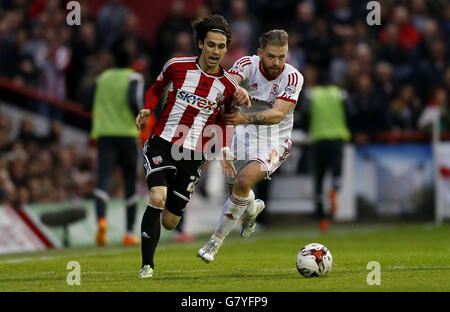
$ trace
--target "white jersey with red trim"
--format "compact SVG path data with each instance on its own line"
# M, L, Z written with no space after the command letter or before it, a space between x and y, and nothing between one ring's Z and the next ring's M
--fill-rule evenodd
M242 106L241 110L245 112L257 112L271 109L277 99L288 101L296 104L304 81L303 77L298 70L289 64L285 64L283 71L278 77L272 80L266 76L262 70L260 57L257 54L252 56L246 56L238 60L234 65L229 72L241 76L242 80L240 85L247 90L251 101L252 106L249 110ZM293 108L279 124L271 125L240 125L236 127L236 136L242 136L248 133L252 137L257 138L261 141L263 140L283 142L287 139L290 140L293 126Z
M169 60L164 66L153 87L159 95L164 88L168 87L168 94L162 114L154 130L154 134L170 142L191 150L201 151L210 136L204 133L208 125L218 125L225 127L219 116L219 109L223 104L226 111L230 111L234 94L237 87L237 82L230 74L221 68L217 75L208 74L201 69L197 61L198 57L176 57ZM146 103L146 108L153 107L156 103Z
M291 133L293 126L293 108L280 123L272 125L260 125L246 124L237 126L235 134L230 148L237 159L233 162L238 173L244 168L249 161L257 161L261 163L265 169L266 173L266 178L270 179L270 175L279 168L292 151ZM286 64L281 74L276 78L272 80L264 75L262 70L259 56L253 55L244 57L237 61L229 72L238 75L242 78L241 86L247 90L253 106L249 110L244 107L240 108L245 112L257 112L266 110L272 108L277 100L282 100L296 104L303 84L303 77L295 68L288 64ZM227 184L234 184L236 177L227 179Z

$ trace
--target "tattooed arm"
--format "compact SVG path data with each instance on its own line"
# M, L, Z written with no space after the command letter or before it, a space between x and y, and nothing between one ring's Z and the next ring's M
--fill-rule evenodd
M264 111L251 113L243 113L238 107L235 113L225 114L221 117L226 124L233 125L246 124L267 125L271 125L275 124L280 123L291 110L295 105L295 104L291 102L278 99L272 108Z

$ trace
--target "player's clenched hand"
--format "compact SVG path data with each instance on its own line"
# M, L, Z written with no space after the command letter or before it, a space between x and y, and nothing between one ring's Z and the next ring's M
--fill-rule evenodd
M231 177L229 178L233 178L236 176L237 172L232 161L237 159L234 154L227 149L223 149L220 161L223 173L226 178Z
M251 103L247 90L241 87L237 87L236 91L233 96L234 99L236 103L236 105L240 106L247 105L245 106L249 109L251 107Z
M233 113L226 113L222 115L222 120L228 125L236 125L248 123L246 116L239 108L240 107L236 107L236 111Z
M139 113L137 117L136 118L136 126L138 130L144 129L143 128L147 120L151 113L152 112L148 109L142 109Z

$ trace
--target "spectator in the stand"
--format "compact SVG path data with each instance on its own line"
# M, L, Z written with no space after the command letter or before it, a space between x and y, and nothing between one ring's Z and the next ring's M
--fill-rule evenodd
M450 3L448 3L445 8L444 12L443 25L444 38L447 38L447 43L448 43L450 36Z
M417 129L417 121L419 117L421 110L421 105L419 99L415 93L414 88L411 84L406 84L401 87L399 93L395 99L391 102L389 110L389 117L391 129L395 131L404 130L412 130Z
M124 26L127 16L131 14L131 12L128 7L124 4L122 0L109 0L101 9L98 16L97 23L97 39L101 48L111 49L113 45L122 35Z
M329 27L326 20L322 19L316 19L313 27L314 31L314 35L312 39L308 42L306 48L306 52L307 62L312 64L317 67L320 73L326 73L328 70L330 62L332 58L332 52L330 48L333 46L333 37L329 31Z
M437 20L431 19L427 19L424 23L423 28L421 32L422 36L421 40L412 52L413 62L416 63L421 62L425 58L430 58L430 51L429 49L433 40L442 37Z
M233 34L233 41L235 38L239 38L240 46L245 51L247 56L250 51L255 51L257 48L257 39L256 34L260 34L260 26L257 18L254 17L252 13L248 11L247 0L231 0L230 5L230 10L224 17L229 21Z
M4 153L5 154L9 152L13 149L13 143L11 138L10 137L11 132L12 128L12 123L10 119L5 115L0 112L0 160Z
M186 13L186 5L184 1L180 0L172 1L168 16L163 21L159 26L156 32L155 43L156 50L155 51L155 59L154 70L159 71L164 64L164 60L166 60L168 56L173 54L174 50L174 39L177 33L182 32L187 32L191 33L190 19Z
M350 0L335 0L334 2L335 6L334 10L332 10L329 17L330 23L331 28L333 33L337 38L342 39L351 37L354 33L353 24L356 17L352 7Z
M36 86L37 71L33 61L32 56L26 49L27 42L28 36L26 29L22 28L17 30L15 34L12 38L7 58L4 62L6 63L5 73L12 77L17 84L32 86ZM7 49L9 47L1 47Z
M381 61L385 61L391 63L393 66L394 74L394 78L397 80L402 81L408 77L411 76L412 70L410 63L410 55L406 49L399 44L398 37L398 26L392 23L387 25L380 35L381 44L378 52L377 59Z
M0 204L5 204L10 203L15 200L16 196L16 188L10 177L9 173L7 169L2 168L1 170L0 168Z
M365 75L363 74L371 75L373 70L373 61L372 52L368 44L364 43L360 43L356 45L355 58L359 65L360 71L360 75Z
M28 38L24 50L25 53L32 56L33 62L36 62L36 52L43 48L46 44L45 39L45 31L46 27L43 22L39 17L30 22L30 27L28 31Z
M329 73L331 82L338 85L342 85L343 82L348 71L349 64L355 57L356 46L353 40L344 40L341 44L336 57L334 57L330 64L330 69Z
M9 172L10 177L14 184L20 186L26 186L28 178L33 175L31 171L31 174L28 169L30 160L26 155L17 155L14 160L12 160L10 165Z
M227 52L223 58L221 65L224 69L229 70L233 66L235 61L240 58L245 56L249 54L248 53L246 49L242 46L240 37L233 37L233 39L230 44Z
M138 243L138 239L133 233L137 205L136 182L137 178L138 138L139 132L136 128L134 118L143 107L144 89L143 76L130 68L130 56L123 41L118 41L114 46L115 63L116 67L107 70L101 74L89 93L85 103L88 110L92 107L93 120L92 124L91 137L97 141L98 151L98 172L96 188L94 192L98 226L96 241L99 246L107 245L107 226L106 213L107 203L110 197L108 183L110 179L115 173L116 163L120 164L125 183L126 231L123 241L124 245L133 245Z
M429 91L438 85L442 84L442 80L446 67L450 64L449 57L448 53L446 52L446 48L442 39L436 38L430 42L429 50L430 52L430 58L425 59L420 63L418 65L414 76L415 80L415 86L416 90L422 101L424 101L430 96Z
M394 9L392 20L398 27L398 36L397 38L400 45L407 50L411 50L420 42L421 36L418 30L414 26L411 22L409 11L406 7L402 5L397 5Z
M23 118L19 127L19 132L17 140L18 141L23 144L23 147L28 154L32 154L36 152L39 148L40 144L40 139L36 132L34 120L30 117Z
M355 144L365 144L375 139L377 132L384 130L387 130L388 126L386 122L388 106L389 102L385 102L375 88L371 76L367 74L360 75L356 91L351 94L350 93L349 102L352 112L349 118L349 124Z
M375 73L375 80L374 82L377 94L382 99L382 103L387 106L393 99L395 92L397 88L396 83L393 78L393 72L392 65L387 62L381 61L376 64L374 69Z
M123 37L128 38L133 38L137 43L137 47L140 53L146 56L146 57L150 57L151 48L149 43L145 40L141 34L141 29L139 23L139 19L137 15L132 13L126 17L123 29Z
M28 204L31 200L31 196L30 192L28 188L24 186L18 186L17 189L15 202L13 203L13 207L17 208L15 209L20 209L24 207L24 205Z
M359 62L355 59L351 59L350 61L349 59L347 66L347 70L344 77L340 80L339 86L348 92L351 93L355 91L361 72L361 70Z
M191 33L186 31L182 31L182 32L177 33L175 39L174 38L175 43L173 56L186 56L195 55Z
M302 90L299 96L299 105L296 106L294 112L294 128L299 128L306 132L308 131L309 123L309 113L311 93L313 88L317 85L318 79L318 74L317 70L314 66L310 64L306 64L302 71L304 78L304 84Z
M22 23L21 18L21 14L16 10L12 11L9 11L4 14L0 20L0 69L3 75L13 76L15 70L17 65L17 61L19 57L20 53L20 41L17 34Z
M449 95L450 93L450 65L448 65L443 75L443 86L446 90Z
M354 41L357 43L363 43L368 44L372 52L376 49L378 41L377 39L373 37L369 31L369 29L365 20L357 20L354 24Z
M67 78L68 94L70 98L80 101L82 100L82 87L80 83L81 80L88 75L89 69L96 63L95 54L98 48L95 25L92 21L83 22L83 27L80 28L79 35L74 41L72 47L72 57L69 69L68 68Z
M424 30L425 25L429 19L429 13L426 4L426 0L412 0L411 3L411 21L413 25L418 31L422 33Z
M128 42L128 51L131 56L131 68L143 75L146 81L152 81L152 70L155 59L151 56L154 55L151 44L144 39L141 33L141 28L139 24L138 16L134 14L131 14L126 17L122 38L125 38Z
M261 26L262 27L261 31L263 32L272 29L286 29L289 27L290 21L292 21L296 13L296 6L299 1L293 1L289 0L287 1L248 1L249 5L252 9L252 12L256 12L257 15L263 22Z
M46 0L44 9L40 14L42 18L43 15L46 22L46 26L49 27L57 27L57 28L65 24L66 22L66 13L63 8L62 4L60 0Z
M306 55L304 49L301 45L301 35L295 31L291 30L287 32L289 37L288 42L288 53L287 57L286 62L296 68L303 68L304 65L306 60Z
M301 38L300 44L303 45L307 44L314 36L314 26L315 16L314 9L311 3L307 1L303 1L298 3L296 7L296 13L295 20L291 23L290 28L292 31L297 33Z
M66 99L66 71L70 63L71 57L71 50L63 44L60 30L56 28L48 28L46 31L46 45L41 47L36 53L36 64L40 71L39 78L39 88L57 98ZM62 120L63 116L63 111L58 109L50 109L46 103L38 106L38 112L50 118Z

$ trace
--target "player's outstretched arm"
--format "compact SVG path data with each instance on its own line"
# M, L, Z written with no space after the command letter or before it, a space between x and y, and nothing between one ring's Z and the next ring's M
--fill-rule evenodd
M151 113L150 109L141 109L139 113L136 118L136 126L138 130L144 129L143 128L144 126Z
M247 90L241 87L237 87L236 91L233 96L234 99L237 106L241 106L246 105L247 109L251 108L251 103Z
M234 113L223 114L222 118L225 123L229 125L249 124L264 125L270 125L279 123L282 121L295 105L295 103L278 99L275 102L273 108L264 111L252 113L243 113L237 106L236 112Z
M234 99L236 103L236 105L240 106L245 105L249 108L251 107L251 103L247 90L241 87L238 87L234 95ZM239 85L242 81L242 77L240 75L236 74L230 73Z
M230 149L226 147L222 149L222 153L220 161L222 169L224 176L228 178L228 177L233 178L237 175L237 172L232 161L237 159L235 155L229 150Z

